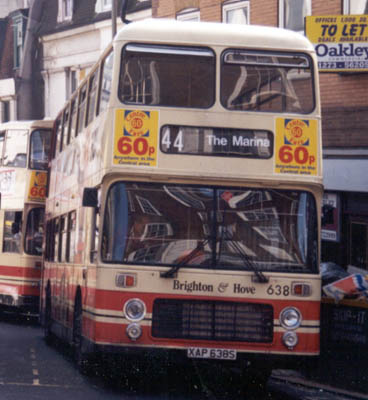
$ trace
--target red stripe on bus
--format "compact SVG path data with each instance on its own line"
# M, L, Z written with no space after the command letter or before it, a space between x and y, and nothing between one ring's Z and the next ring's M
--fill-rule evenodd
M0 265L0 275L19 277L30 278L36 278L40 279L41 277L41 269L39 268L32 267L6 266Z
M36 286L29 285L25 284L6 284L0 283L0 294L16 296L39 296L40 292L40 289L38 285Z
M131 341L127 336L125 332L127 324L118 324L99 322L94 323L86 318L84 322L85 333L91 341L119 345L125 344L138 346L163 347L180 347L184 349L191 346L202 347L216 347L249 351L260 351L277 352L282 351L286 353L301 352L307 354L319 353L319 333L300 333L296 330L299 341L293 350L288 350L282 343L282 338L283 332L274 332L274 339L272 343L256 343L212 341L204 340L164 339L153 338L150 334L151 326L142 326L142 335L137 341Z
M291 300L283 299L281 300L265 298L260 298L254 299L250 297L222 297L210 296L180 295L161 293L148 293L132 292L110 291L88 288L86 297L87 301L87 306L98 309L118 311L122 311L126 301L132 298L139 298L147 305L147 312L151 313L154 300L158 298L173 299L178 299L199 300L250 303L259 303L273 305L275 317L276 319L283 308L292 306L298 308L302 314L304 320L320 320L320 301L311 301L307 299L301 300L295 300L295 298Z

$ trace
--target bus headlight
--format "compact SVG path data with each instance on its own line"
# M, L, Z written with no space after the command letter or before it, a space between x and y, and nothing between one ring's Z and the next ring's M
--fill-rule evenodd
M288 331L284 333L282 339L283 343L287 348L291 350L292 349L296 346L298 342L298 338L297 334L293 331Z
M301 323L301 315L298 309L297 309L293 307L287 307L281 311L279 319L281 324L284 328L289 330L293 330L299 327Z
M141 335L142 333L142 329L140 325L136 323L132 323L127 326L126 331L127 336L133 341L137 340Z
M146 313L146 307L144 303L144 302L139 299L130 299L125 303L124 308L124 313L127 319L131 321L139 321L143 319Z

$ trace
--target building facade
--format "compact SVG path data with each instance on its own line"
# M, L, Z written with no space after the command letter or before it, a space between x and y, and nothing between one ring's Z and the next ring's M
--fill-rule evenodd
M325 201L322 231L322 261L334 262L346 268L354 266L364 270L368 270L368 173L368 98L367 94L368 84L368 62L363 62L364 68L358 70L340 71L320 70L320 80L322 113ZM357 41L362 52L368 51L368 0L254 0L152 0L152 12L154 17L184 19L276 26L294 30L306 35L306 18L317 16L324 17L324 25L330 34L337 27L346 25L345 32L349 27L352 40ZM350 15L357 15L356 20L360 30L352 31L349 19ZM336 41L336 46L344 46L344 42L338 43L339 39L330 35L327 40ZM343 50L348 60L354 59L348 51Z

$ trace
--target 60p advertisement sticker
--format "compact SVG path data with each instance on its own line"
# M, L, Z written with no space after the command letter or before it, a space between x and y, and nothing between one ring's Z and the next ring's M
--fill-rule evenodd
M113 163L117 165L152 166L157 166L157 149L158 127L158 111L131 110L117 109L115 115L114 159Z
M292 119L282 118L277 118L276 121L275 159L275 173L305 175L317 175L318 169L317 153L318 149L317 143L318 127L317 120Z

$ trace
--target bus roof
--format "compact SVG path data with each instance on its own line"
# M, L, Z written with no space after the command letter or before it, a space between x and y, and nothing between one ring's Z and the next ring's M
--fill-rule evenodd
M118 33L115 39L117 41L125 41L156 42L193 45L212 45L238 47L236 46L258 49L285 50L314 52L314 48L308 39L303 35L293 31L274 27L251 25L229 24L213 22L201 22L179 21L172 19L165 19L153 18L130 23L122 28Z
M54 121L51 119L45 119L43 120L26 120L12 121L1 123L0 124L0 130L15 129L23 129L44 128L52 128L53 126Z

